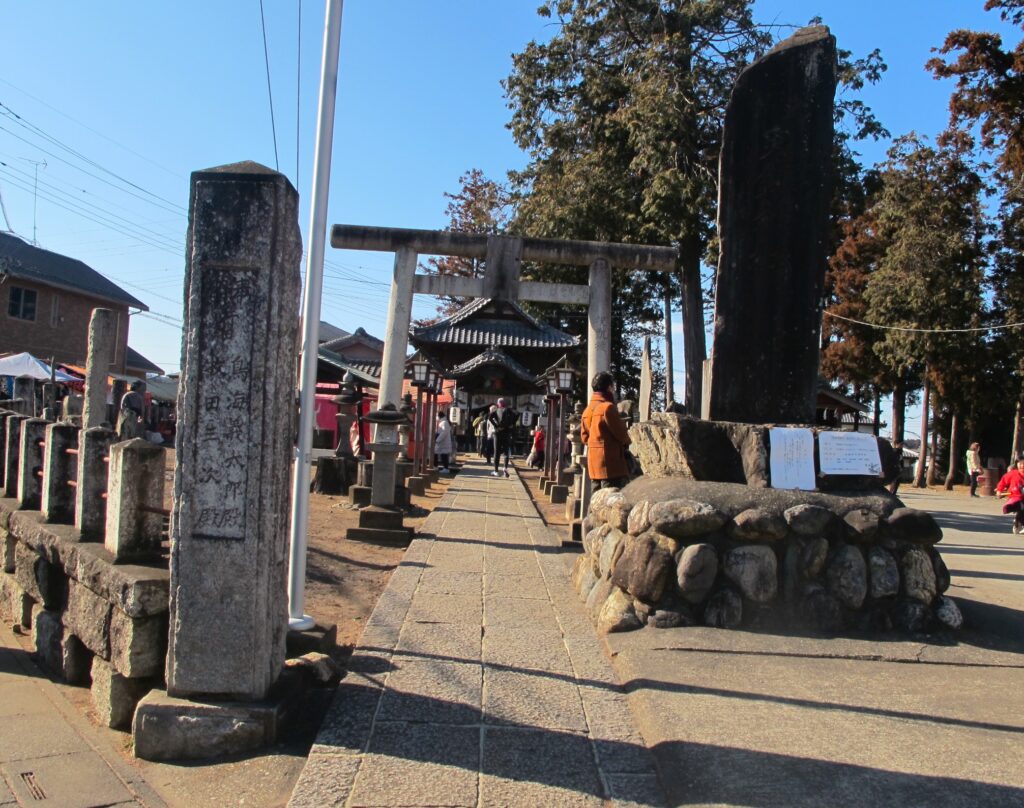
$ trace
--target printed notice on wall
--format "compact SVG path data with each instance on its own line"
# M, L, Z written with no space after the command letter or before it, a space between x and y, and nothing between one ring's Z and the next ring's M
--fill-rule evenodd
M878 476L882 471L876 436L869 434L850 432L821 432L818 437L820 470L823 474L838 475L863 475Z
M815 490L814 449L814 442L812 430L805 428L792 428L774 427L769 429L770 452L769 457L770 465L771 487L779 489Z

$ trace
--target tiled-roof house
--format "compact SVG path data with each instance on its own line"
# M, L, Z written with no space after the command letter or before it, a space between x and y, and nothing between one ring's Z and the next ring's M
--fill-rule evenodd
M123 374L127 368L128 353L129 309L149 311L146 305L81 261L34 246L11 234L0 233L0 330L0 352L28 352L36 356L59 363L84 365L86 360L89 322L93 308L109 308L115 313L116 325L115 351L110 371Z

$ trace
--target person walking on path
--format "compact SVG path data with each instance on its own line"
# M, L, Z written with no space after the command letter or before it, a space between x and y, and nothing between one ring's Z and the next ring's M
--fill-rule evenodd
M979 496L976 492L979 477L983 470L981 461L980 450L980 443L974 441L966 452L966 461L967 471L970 477L970 496L975 497Z
M509 478L509 471L511 435L516 419L515 413L508 407L504 398L498 398L496 409L489 414L488 421L493 428L494 461L494 469L492 476L500 476L499 471L500 458L504 453L504 476Z
M997 497L1007 496L1007 501L1001 510L1005 514L1014 513L1014 520L1012 530L1013 534L1021 534L1024 530L1024 481L1024 456L1020 456L1016 461L1016 467L1008 471L1000 480L996 488Z
M588 447L587 458L589 475L597 488L622 487L629 481L629 473L625 453L630 441L627 428L615 405L613 388L614 380L609 372L599 372L593 379L591 385L593 392L592 397L582 416L581 431L582 442Z
M452 427L447 412L443 411L438 415L438 422L435 435L435 462L437 462L436 458L440 458L441 471L446 474L450 473L450 457L453 451L453 438Z
M476 446L477 454L481 457L486 457L485 447L487 428L486 420L489 410L483 409L472 422L473 431L476 439Z
M544 467L546 438L543 426L538 425L535 430L532 449L533 448L531 465L536 468L540 468Z

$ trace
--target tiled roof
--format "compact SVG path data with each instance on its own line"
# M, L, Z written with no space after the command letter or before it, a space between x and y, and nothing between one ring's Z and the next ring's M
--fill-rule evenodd
M446 373L447 377L458 379L469 375L478 369L485 366L499 366L504 368L512 374L527 383L536 383L538 377L505 353L494 347L489 347L487 350L467 361L451 369Z
M380 364L363 361L350 362L337 354L321 346L318 350L318 361L326 363L345 372L351 372L361 383L376 387L380 385Z
M495 347L567 349L579 346L580 339L534 319L513 302L480 298L453 315L434 324L411 329L410 336L414 344L438 344Z
M322 345L330 341L342 339L350 335L350 333L325 321L321 320L319 323L319 340Z
M164 370L127 345L126 360L126 367L135 370L140 370L147 373L163 374Z
M150 310L146 305L81 261L30 245L18 237L5 233L0 233L0 273L48 285L70 289L102 299L119 302L146 311Z
M369 334L360 326L356 331L350 334L321 343L322 346L335 353L343 354L346 347L354 344L361 343L372 348L383 350L384 345L383 341Z

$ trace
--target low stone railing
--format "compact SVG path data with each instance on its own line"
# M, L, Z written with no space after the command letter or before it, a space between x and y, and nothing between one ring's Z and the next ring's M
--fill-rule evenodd
M167 510L163 510L165 449L140 439L117 443L114 431L99 426L85 431L71 424L31 418L9 411L0 411L0 556L0 611L31 632L41 662L71 683L90 683L95 710L109 726L128 729L137 701L163 680L167 642L168 570L161 552Z

